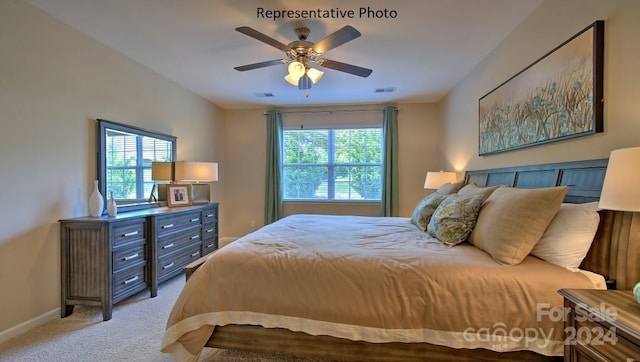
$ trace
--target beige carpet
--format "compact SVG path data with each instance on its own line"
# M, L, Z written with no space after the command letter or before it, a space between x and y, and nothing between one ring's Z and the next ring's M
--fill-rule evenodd
M173 361L172 356L160 352L160 344L168 314L184 283L184 276L182 275L160 285L157 298L150 298L148 292L142 292L116 305L113 312L113 318L109 321L102 321L101 308L77 306L70 316L52 321L0 345L0 361L74 361ZM228 361L232 362L247 361L255 361L320 362L321 360L298 358L206 348L199 361L208 362Z

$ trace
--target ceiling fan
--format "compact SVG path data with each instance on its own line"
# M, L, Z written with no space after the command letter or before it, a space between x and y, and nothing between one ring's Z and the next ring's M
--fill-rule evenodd
M323 72L311 67L312 64L362 77L367 77L372 73L371 69L361 67L328 59L322 57L327 51L359 37L361 33L353 27L347 25L315 43L307 41L310 31L307 27L299 27L295 29L298 40L285 44L258 31L246 26L236 28L237 31L274 47L284 52L287 58L277 59L234 67L237 71L246 71L281 64L289 63L289 73L285 78L290 84L297 85L300 90L308 89L319 80Z

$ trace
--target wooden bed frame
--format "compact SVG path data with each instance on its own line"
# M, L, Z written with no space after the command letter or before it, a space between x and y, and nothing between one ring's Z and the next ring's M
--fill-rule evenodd
M349 340L327 336L314 336L301 332L295 332L285 329L245 325L217 326L206 346L209 347L348 361L420 361L428 360L449 361L503 361L507 360L536 361L562 360L562 357L548 357L528 351L508 352L501 353L483 349L459 349L423 343L372 343ZM607 159L469 171L465 174L466 183L475 183L479 186L485 186L502 184L524 188L548 187L564 185L570 186L564 202L581 203L599 200L607 164ZM583 269L599 273L605 277L609 288L627 290L632 288L634 283L640 280L640 245L629 244L630 235L640 236L640 217L632 213L600 210L601 220L598 232L587 256L581 265ZM198 267L196 263L187 272L188 276Z

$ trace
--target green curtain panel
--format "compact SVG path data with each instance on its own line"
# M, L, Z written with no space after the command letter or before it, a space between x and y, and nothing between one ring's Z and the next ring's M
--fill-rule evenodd
M383 168L382 208L382 216L398 216L398 156L398 147L397 142L398 138L397 117L398 111L395 106L385 106L383 113L383 131L384 145Z
M269 224L281 218L282 216L282 187L281 176L283 127L281 114L276 110L271 110L267 112L267 148L266 152L267 158L266 167L265 214L264 212L265 224Z

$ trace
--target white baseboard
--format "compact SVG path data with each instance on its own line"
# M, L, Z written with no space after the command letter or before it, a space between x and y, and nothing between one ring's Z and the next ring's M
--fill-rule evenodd
M0 343L7 341L24 333L41 325L48 323L48 322L56 319L61 318L61 311L60 307L55 309L41 315L19 324L15 326L4 331L0 332Z

